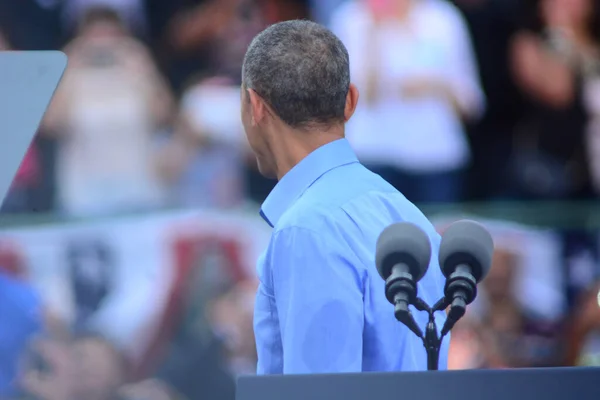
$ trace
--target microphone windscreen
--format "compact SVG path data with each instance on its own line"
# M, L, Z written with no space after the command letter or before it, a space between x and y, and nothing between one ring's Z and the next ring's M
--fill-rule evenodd
M439 253L439 263L444 276L449 277L459 264L464 264L469 265L474 278L479 282L486 276L490 269L494 250L494 244L491 234L480 224L474 221L468 220L461 220L450 225L445 231L442 236Z
M399 222L391 225L384 229L377 240L376 251L376 267L381 277L385 280L389 277L394 266L401 263L407 265L415 282L419 281L425 274L428 268L431 256L431 245L428 236L418 227L412 223L404 222Z

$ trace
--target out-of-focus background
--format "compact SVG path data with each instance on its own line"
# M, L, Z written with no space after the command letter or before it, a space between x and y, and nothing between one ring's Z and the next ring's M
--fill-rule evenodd
M255 286L254 263L271 235L256 210L275 183L259 177L239 121L240 71L245 49L254 35L273 22L308 17L329 26L348 46L353 78L362 94L358 110L346 133L362 161L417 203L442 231L449 222L465 216L483 220L495 237L497 247L492 270L466 317L453 331L450 369L572 365L600 365L599 248L600 139L600 5L592 0L0 0L0 49L29 50L64 49L70 65L3 205L0 217L0 399L61 400L232 399L236 374L254 372L256 361L251 321Z

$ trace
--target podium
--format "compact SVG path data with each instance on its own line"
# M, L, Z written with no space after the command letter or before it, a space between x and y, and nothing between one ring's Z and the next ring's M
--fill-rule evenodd
M332 374L310 375L243 376L238 378L236 400L396 400L565 400L600 400L600 368L545 368L539 369L486 370L385 373Z

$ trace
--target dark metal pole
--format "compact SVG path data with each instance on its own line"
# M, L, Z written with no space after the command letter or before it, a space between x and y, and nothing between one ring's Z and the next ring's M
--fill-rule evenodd
M439 355L441 344L441 339L439 338L434 316L434 311L430 309L429 316L429 321L427 325L425 334L424 343L426 349L427 355L427 369L432 371L434 370L438 370L439 362Z

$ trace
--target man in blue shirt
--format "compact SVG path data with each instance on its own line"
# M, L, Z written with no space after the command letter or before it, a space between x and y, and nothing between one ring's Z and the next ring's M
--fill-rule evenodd
M259 374L426 370L426 354L421 340L395 319L393 307L384 296L384 282L378 274L374 264L376 241L382 230L393 222L408 221L421 227L430 237L433 253L429 271L418 286L420 296L431 305L442 296L444 280L437 264L440 237L425 216L400 193L384 180L361 165L344 136L344 125L352 115L358 102L358 91L350 82L348 53L339 39L324 27L308 21L287 21L269 27L253 40L245 56L242 80L242 121L262 174L279 180L262 206L261 215L274 229L269 246L258 262L259 289L257 294L254 319ZM446 369L449 338L445 338L440 355L440 369ZM415 313L418 324L424 328L427 320L426 313ZM438 317L438 325L442 327L445 317L443 311Z

